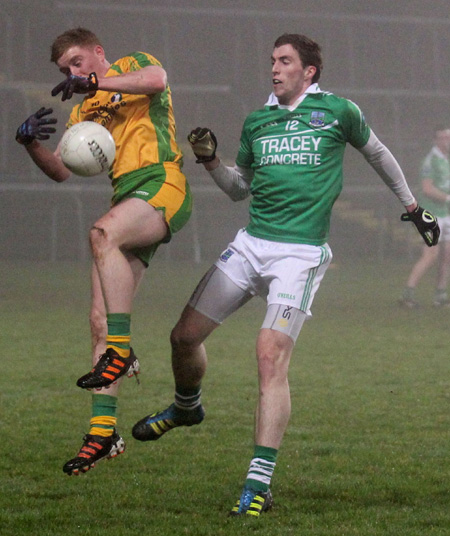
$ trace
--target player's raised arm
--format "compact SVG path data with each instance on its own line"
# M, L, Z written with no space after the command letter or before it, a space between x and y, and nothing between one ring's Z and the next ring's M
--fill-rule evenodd
M61 160L58 148L54 153L49 149L39 142L42 140L47 140L56 130L53 126L49 126L57 123L57 119L53 117L46 117L53 113L52 108L48 108L42 107L36 112L28 117L18 128L16 134L16 141L23 145L34 162L48 177L57 182L62 182L69 178L71 173L64 165Z
M167 86L167 75L165 71L162 67L155 65L150 65L141 69L121 74L117 76L101 77L94 72L90 73L88 77L79 76L70 74L52 90L52 97L61 94L62 101L68 100L75 94L83 94L94 93L98 90L112 92L114 91L128 94L149 95L163 92Z
M99 78L98 83L98 89L106 91L116 91L129 94L148 95L164 92L167 86L167 75L165 70L161 67L157 65L150 65L134 71L131 71L117 76L109 77Z
M234 201L245 199L250 194L250 185L253 175L252 171L248 169L244 169L237 166L233 168L224 165L217 156L216 153L218 143L215 135L210 129L202 127L196 127L187 137L196 158L196 163L202 163L218 186Z

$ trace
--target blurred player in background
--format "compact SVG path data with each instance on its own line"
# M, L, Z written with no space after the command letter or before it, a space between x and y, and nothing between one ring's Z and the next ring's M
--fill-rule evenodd
M432 212L438 219L441 232L439 248L431 248L424 247L421 256L412 268L400 302L401 305L407 308L415 308L419 306L415 294L416 288L422 278L434 264L438 261L437 279L433 305L439 307L450 305L447 292L447 286L450 267L450 166L449 162L450 144L450 129L440 126L435 129L433 146L423 161L420 173L421 177L422 193L420 200L421 204Z
M67 462L62 469L69 475L87 471L98 460L115 456L124 451L124 441L116 430L117 395L122 376L139 372L139 363L130 346L130 324L133 299L146 268L160 243L170 241L172 234L182 228L190 216L191 200L189 187L181 170L182 154L176 142L176 130L166 72L155 58L146 53L138 52L126 56L111 64L107 60L99 39L89 30L78 28L66 31L52 43L51 59L66 78L52 90L53 97L62 93L62 100L70 99L73 94L86 94L81 104L74 105L66 127L82 121L94 121L103 125L111 132L116 144L116 157L110 174L113 188L112 208L96 222L90 231L90 242L94 261L92 273L92 302L90 316L94 368L78 380L77 385L85 389L93 389L91 427L77 456ZM56 182L66 181L71 174L60 159L59 146L54 153L38 141L47 139L55 130L56 119L49 117L53 110L42 108L26 120L18 129L16 138L40 169Z
M242 492L230 514L258 516L272 506L270 486L279 448L290 417L291 406L288 379L288 368L294 345L310 309L313 299L333 255L327 243L332 207L342 188L342 168L345 145L349 143L360 151L406 208L403 219L414 222L428 246L436 245L440 230L434 217L420 208L410 191L397 161L368 126L359 108L352 102L321 90L317 84L323 67L319 44L302 35L286 34L276 40L272 56L272 75L273 93L265 107L250 114L245 121L235 167L226 167L216 155L217 140L211 130L204 128L193 129L188 138L198 162L203 164L219 187L236 202L252 194L249 225L241 230L200 282L190 299L171 335L172 361L175 383L175 402L166 409L143 418L133 428L133 436L141 441L156 440L175 427L199 424L205 416L201 401L201 382L206 370L207 359L203 342L228 316L257 294L267 300L267 310L256 344L259 379L259 400L256 411L254 451Z

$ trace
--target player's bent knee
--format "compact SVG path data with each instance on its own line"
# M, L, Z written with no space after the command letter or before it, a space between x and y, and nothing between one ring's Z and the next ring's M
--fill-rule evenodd
M103 226L93 226L90 231L89 239L90 239L91 250L93 255L96 259L100 257L108 251L118 246L117 242L113 237L111 232L110 232Z
M105 237L106 236L106 232L104 228L99 226L94 225L90 230L90 236L91 240L95 241Z
M183 350L193 348L200 345L201 341L199 342L193 333L183 328L183 326L177 324L171 333L170 338L170 342L173 350Z
M199 347L213 330L219 325L202 314L194 310L189 306L187 306L178 322L171 332L170 339L173 350L190 350Z
M89 239L92 251L93 251L94 255L100 250L102 246L105 242L107 237L106 232L102 227L97 226L93 226L90 230L89 235Z

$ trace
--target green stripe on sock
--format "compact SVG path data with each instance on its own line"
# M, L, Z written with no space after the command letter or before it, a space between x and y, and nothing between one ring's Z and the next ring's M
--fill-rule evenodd
M127 313L112 313L107 315L107 329L108 327L107 344L108 346L113 345L126 350L130 350L130 341L129 341L131 330L131 315ZM108 336L123 337L128 337L128 342L116 342L108 341Z
M112 396L108 395L98 394L93 394L92 397L92 417L106 416L115 417L117 412L117 397Z

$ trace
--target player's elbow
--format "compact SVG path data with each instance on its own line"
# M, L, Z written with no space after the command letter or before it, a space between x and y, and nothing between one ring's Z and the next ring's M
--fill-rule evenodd
M250 189L246 183L242 179L233 184L233 187L229 189L227 193L230 198L233 202L241 201L247 198L250 193Z
M148 85L151 89L150 93L161 93L165 91L167 86L167 75L166 71L162 68L158 66L152 66L148 68L146 75Z
M57 182L61 183L66 181L67 180L72 176L72 172L62 164L61 165L60 169L57 170L52 178Z
M167 86L167 83L164 81L159 81L154 87L154 92L157 93L161 93L165 91Z
M230 193L232 194L228 194L231 200L234 202L242 201L248 197L249 193L248 191L241 190L241 191Z

